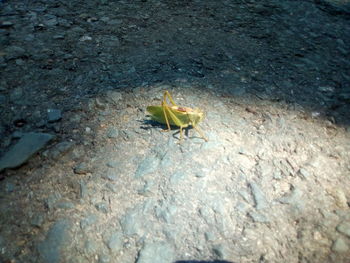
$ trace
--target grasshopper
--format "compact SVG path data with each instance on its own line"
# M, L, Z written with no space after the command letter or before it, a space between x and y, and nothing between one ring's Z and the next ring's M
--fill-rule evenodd
M209 141L208 140L197 126L198 123L202 121L204 117L204 113L199 109L194 109L187 107L181 107L176 105L169 92L165 90L162 102L160 106L148 106L147 110L151 115L151 119L160 123L167 125L167 129L161 131L171 131L170 125L180 127L180 144L183 139L183 128L191 126L196 130L205 141ZM167 103L169 99L170 104Z

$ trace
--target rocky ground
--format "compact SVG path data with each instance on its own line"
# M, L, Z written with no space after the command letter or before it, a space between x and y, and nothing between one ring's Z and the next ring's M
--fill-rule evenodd
M177 1L171 0L110 1L106 0L70 1L30 1L8 0L0 3L0 262L99 262L176 263L205 262L321 262L348 263L350 256L350 48L350 2L345 0L309 0L299 1L263 0ZM149 105L158 105L165 90L170 91L178 105L201 108L207 114L200 126L210 141L206 142L192 129L187 130L185 140L179 145L179 132L175 129L168 133L161 132L164 126L150 121L145 109Z

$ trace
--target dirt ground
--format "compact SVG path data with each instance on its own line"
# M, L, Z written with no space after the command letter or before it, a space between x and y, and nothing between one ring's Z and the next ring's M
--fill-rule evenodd
M289 1L265 0L231 0L209 1L205 0L65 1L29 1L7 0L0 3L0 262L82 262L112 263L117 262L156 263L231 262L349 263L350 257L350 1L320 0ZM160 105L163 94L168 89L178 105L202 109L206 118L198 125L209 140L205 142L194 129L186 129L184 142L179 143L179 129L161 132L166 127L151 120L145 108L150 105Z

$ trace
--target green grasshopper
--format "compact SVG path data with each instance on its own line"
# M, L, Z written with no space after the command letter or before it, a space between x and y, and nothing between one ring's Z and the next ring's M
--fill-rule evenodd
M197 126L198 123L202 121L204 117L204 113L199 109L194 109L187 107L181 107L176 105L169 92L165 90L162 102L160 106L148 106L147 110L151 115L151 119L160 123L167 125L167 129L162 131L171 131L170 125L180 127L180 143L183 139L183 128L191 126L196 130L205 141L209 141L208 140ZM171 105L169 105L167 99L169 100Z

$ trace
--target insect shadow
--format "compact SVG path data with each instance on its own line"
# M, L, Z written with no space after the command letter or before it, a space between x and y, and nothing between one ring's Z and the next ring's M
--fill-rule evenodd
M150 119L145 119L147 120L139 120L139 121L141 124L140 128L145 130L149 130L154 128L158 128L162 130L164 130L168 127L166 125ZM179 138L175 136L180 133L180 128L176 126L171 125L171 132L173 132L172 137L176 139L180 139ZM185 136L189 138L201 138L197 136L189 136L189 130L193 129L192 125L183 129L185 132Z

